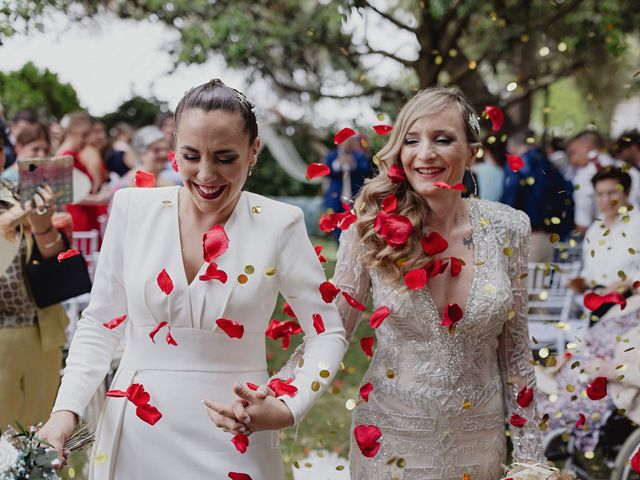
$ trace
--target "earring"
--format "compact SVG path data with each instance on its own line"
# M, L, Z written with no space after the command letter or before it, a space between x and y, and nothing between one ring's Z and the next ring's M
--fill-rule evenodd
M478 187L476 179L472 172L469 165L468 167L467 165L467 169L472 180L474 187L473 197L478 197Z
M255 166L256 165L251 165L248 173L248 176L252 176Z

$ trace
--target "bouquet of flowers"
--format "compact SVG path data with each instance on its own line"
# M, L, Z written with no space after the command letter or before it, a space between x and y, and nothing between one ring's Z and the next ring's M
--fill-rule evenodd
M544 464L528 464L515 462L507 468L505 480L575 480L575 476L571 473L567 472L560 472L557 468Z
M38 427L34 426L26 429L19 425L17 430L10 426L0 437L0 480L60 480L55 468L59 465L58 453L48 444L37 437ZM81 423L71 436L65 443L64 448L72 452L81 450L93 443L94 439L94 430L86 424Z

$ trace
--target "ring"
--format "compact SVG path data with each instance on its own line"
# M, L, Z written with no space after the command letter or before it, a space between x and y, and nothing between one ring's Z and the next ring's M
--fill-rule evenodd
M44 207L37 207L36 210L35 209L37 215L43 216L48 213L48 208Z
M44 205L44 207L49 208L51 205L49 203L45 202Z

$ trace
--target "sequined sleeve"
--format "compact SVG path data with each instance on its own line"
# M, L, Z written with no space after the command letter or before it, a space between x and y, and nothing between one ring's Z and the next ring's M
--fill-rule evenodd
M529 219L523 212L512 210L505 215L508 223L506 231L509 238L505 242L511 249L509 272L513 295L513 308L499 338L498 354L504 394L505 410L510 426L511 437L514 448L513 457L515 461L525 462L529 461L544 462L541 433L535 407L535 393L532 401L527 405L525 394L519 404L517 400L518 394L523 388L535 390L536 383L531 350L529 344L529 334L527 320L527 309L528 299L526 278L522 275L527 272L530 229ZM525 424L520 427L514 426L526 420Z
M370 287L370 279L366 269L361 261L359 237L354 225L341 234L339 249L337 253L337 260L333 278L334 285L351 296L359 302L366 305ZM351 341L357 329L361 316L361 312L349 304L340 293L335 300L345 329L347 342ZM273 377L288 378L294 376L295 366L304 358L304 342L297 348L283 367Z

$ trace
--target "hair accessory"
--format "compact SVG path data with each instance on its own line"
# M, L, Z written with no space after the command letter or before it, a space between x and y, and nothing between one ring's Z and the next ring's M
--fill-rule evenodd
M480 126L478 117L474 113L470 113L468 121L470 126L476 135L479 136L480 134Z
M240 103L241 104L249 107L250 110L255 116L256 112L256 108L254 104L248 100L246 96L241 92L231 87L227 87L231 89Z

